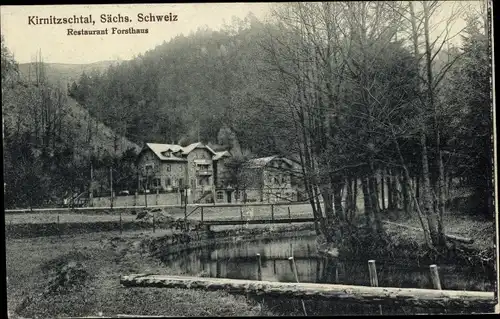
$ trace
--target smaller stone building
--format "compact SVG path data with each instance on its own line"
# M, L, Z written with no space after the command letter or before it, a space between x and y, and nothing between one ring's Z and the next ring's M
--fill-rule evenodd
M292 182L292 176L295 172L294 164L291 160L277 156L269 156L271 157L258 158L252 159L243 164L238 183L238 188L231 187L229 190L218 190L216 194L216 202L286 202L297 201L297 191Z

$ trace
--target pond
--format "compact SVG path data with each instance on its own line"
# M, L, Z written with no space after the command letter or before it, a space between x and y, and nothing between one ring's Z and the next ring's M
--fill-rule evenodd
M290 238L226 243L213 245L181 252L176 254L166 254L161 257L163 263L178 274L211 277L257 280L258 264L257 254L260 254L262 263L262 281L296 282L288 259L291 255L295 259L299 282L324 283L332 283L369 286L368 258L354 256L349 259L328 259L318 254L316 247L316 240L314 236L299 236ZM399 264L390 260L376 260L379 286L384 287L419 288L433 288L429 276L429 265L420 264L416 261L410 264ZM494 274L488 274L486 270L448 265L438 265L442 289L461 290L494 291Z

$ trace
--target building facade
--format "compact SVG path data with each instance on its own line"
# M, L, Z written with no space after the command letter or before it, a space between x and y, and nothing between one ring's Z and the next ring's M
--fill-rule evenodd
M266 202L270 203L281 202L290 202L297 201L297 189L292 183L292 178L295 168L292 161L283 157L275 156L259 158L252 159L244 163L238 178L238 183L231 188L231 197L229 197L229 192L219 189L216 194L216 202Z
M188 203L200 203L213 202L215 189L214 186L214 157L218 154L209 147L200 142L191 144L185 147L174 144L165 144L147 143L139 154L137 162L138 170L138 189L148 192L177 192L186 198Z
M235 171L227 166L228 162L231 158L231 154L227 151L216 152L208 146L198 141L185 147L174 144L165 144L147 143L139 154L137 162L138 172L138 189L147 193L178 193L182 202L195 203L285 202L298 201L298 191L296 185L293 185L294 164L291 160L277 156L252 159L243 163L235 177Z

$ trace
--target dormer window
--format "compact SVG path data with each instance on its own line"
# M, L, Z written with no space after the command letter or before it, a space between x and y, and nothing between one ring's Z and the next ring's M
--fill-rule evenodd
M171 157L172 152L169 150L167 151L166 151L162 154L166 157Z

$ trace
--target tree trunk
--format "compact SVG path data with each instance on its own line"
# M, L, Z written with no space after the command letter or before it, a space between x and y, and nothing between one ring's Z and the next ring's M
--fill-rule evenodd
M368 180L369 184L369 189L370 197L372 212L372 216L374 224L374 231L379 233L382 229L381 221L380 216L380 208L378 198L378 191L376 175L375 175L372 170L372 176L371 174Z
M382 169L381 172L381 181L380 181L382 205L382 210L384 210L386 209L385 200L385 169Z
M421 188L422 196L422 204L424 213L426 217L433 246L438 247L442 246L445 243L441 240L438 225L437 215L433 210L433 201L431 195L431 191L432 191L429 173L429 169L425 131L423 129L420 135L420 140L422 148L422 168L423 184Z
M431 214L428 216L429 226L434 245L439 248L443 247L446 244L443 232L442 217L444 210L444 167L442 161L442 155L440 149L440 137L436 104L434 100L435 96L433 75L432 56L430 41L430 37L429 22L431 13L430 12L429 4L425 0L422 4L424 13L423 19L424 25L425 51L425 66L427 82L426 83L427 88L426 109L433 112L436 138L436 145L438 166L437 191L436 197L437 201L436 210L428 212ZM427 157L427 150L425 146L425 133L422 131L423 151L423 160L425 152L425 163L423 163L425 171L424 176L425 187L430 191L430 181L428 184L429 175Z
M395 210L399 210L401 207L401 196L399 188L398 178L398 174L396 170L393 170L393 174L392 175L391 180L393 184L392 188L393 192L393 197L394 195L393 201L393 205Z
M387 181L387 185L388 189L387 193L388 201L388 210L392 210L394 209L393 196L393 185L391 182L391 170L388 169L387 174L388 172Z
M332 178L333 193L334 203L335 215L338 219L341 222L345 221L345 217L344 210L342 204L342 190L344 187L344 183L343 178L339 176L336 176Z
M352 201L353 212L356 213L357 211L357 203L358 191L358 187L357 178L355 177L353 181L353 203Z
M377 222L375 213L376 207L373 201L373 197L371 191L373 188L373 184L370 177L364 177L362 180L362 188L364 196L365 210L365 214L366 226L371 230L372 234L376 234L378 230L378 226L379 222Z
M402 176L401 177L402 192L403 198L403 205L406 218L407 217L409 217L411 215L410 210L409 189L409 180L407 179L405 174L404 173L400 175Z
M420 201L420 177L418 176L415 177L416 189L416 197L419 203Z
M326 218L326 227L324 227L324 234L326 238L327 242L333 242L337 239L330 233L331 228L338 226L334 224L334 210L332 198L332 194L331 190L329 186L325 186L320 188L321 194L323 198L323 205Z
M364 207L365 223L368 228L371 227L372 223L371 216L371 209L372 211L370 197L368 189L368 181L366 177L362 177L361 180L362 191L363 193Z
M344 187L344 179L340 176L334 176L332 179L334 207L335 211L335 217L334 219L336 223L333 227L335 230L335 236L337 243L341 243L343 239L343 235L345 232L345 224L346 220L344 210L342 204L342 191Z
M429 248L432 248L432 243L430 238L429 231L426 226L424 222L424 217L420 207L420 204L416 196L416 192L413 191L413 188L410 188L410 194L412 195L420 222L424 233L424 236L425 242ZM401 164L402 164L404 173L407 180L410 180L410 177L408 169L404 163L404 160L397 139L394 138L394 142L396 146ZM418 176L417 178L417 183L418 181ZM418 187L418 182L417 185Z
M353 205L353 194L352 181L351 177L347 177L346 186L346 218L348 221L352 221L352 220L351 216L354 209L352 203Z
M256 295L263 295L276 298L287 298L317 300L325 300L329 302L343 302L360 305L372 304L376 301L386 304L401 304L405 306L429 308L444 307L457 307L461 309L469 309L473 306L488 309L495 305L495 292L489 292L450 290L425 289L352 286L306 283L290 283L220 278L200 277L187 277L149 274L134 274L120 277L120 284L126 287L179 288L209 290L229 290L234 293L245 294L249 292ZM327 268L325 264L325 273L329 273Z

